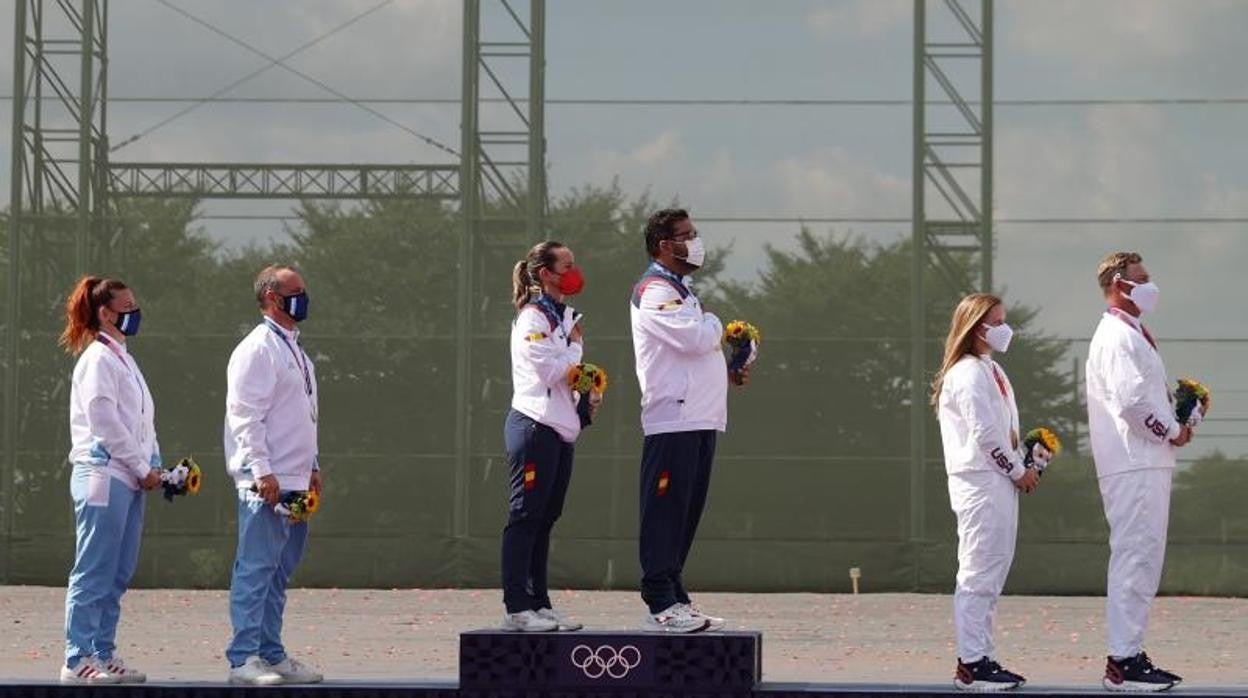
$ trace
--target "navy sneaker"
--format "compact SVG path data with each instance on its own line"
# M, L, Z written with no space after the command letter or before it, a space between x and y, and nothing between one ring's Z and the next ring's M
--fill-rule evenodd
M1154 666L1144 651L1136 655L1119 661L1108 657L1103 685L1108 691L1125 692L1158 692L1168 690L1183 680L1177 675Z
M954 686L961 690L976 692L994 692L1010 690L1020 687L1027 681L1022 676L1006 670L998 663L986 656L978 661L970 664L964 663L959 659L955 675Z

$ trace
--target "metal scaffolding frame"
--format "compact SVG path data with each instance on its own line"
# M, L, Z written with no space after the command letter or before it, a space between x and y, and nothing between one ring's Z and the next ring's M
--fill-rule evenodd
M15 522L13 482L18 460L22 245L36 237L51 218L73 217L76 221L74 273L83 274L91 267L94 248L109 244L110 204L123 197L167 197L233 199L369 199L392 198L459 200L463 223L458 272L457 339L462 342L457 365L454 535L467 535L467 488L471 431L472 339L479 330L474 302L478 240L496 237L533 240L541 234L547 209L545 161L545 0L528 0L527 19L516 9L524 0L487 0L485 16L503 36L482 38L482 0L464 0L463 45L462 146L459 162L430 164L298 164L182 162L110 162L107 125L108 0L16 0L15 11L14 74L9 272L6 317L2 491L3 535L11 535ZM519 59L527 62L526 77L520 80L508 66ZM8 552L0 556L0 584L9 577ZM481 114L484 104L501 107L501 114Z
M462 349L457 355L454 502L453 532L458 539L468 536L468 491L473 423L471 402L477 358L473 340L483 331L480 311L473 302L480 287L481 244L517 244L541 238L547 206L545 158L545 0L529 0L527 16L506 0L464 0L461 146L458 163L397 165L375 164L329 164L110 162L107 130L108 0L16 0L15 13L10 240L4 394L3 528L7 535L14 529L14 475L18 458L22 250L54 214L75 220L74 271L81 274L91 266L93 246L107 245L111 202L122 197L187 197L233 199L365 199L397 197L460 201L462 225L458 270L456 339ZM911 351L911 540L918 552L927 540L924 505L927 425L926 279L930 270L958 291L992 288L993 25L991 0L981 0L977 17L959 0L915 0ZM962 33L956 41L935 40L928 34L934 20L942 20ZM965 85L967 62L978 62L978 96ZM978 278L965 278L961 262L966 256L977 257ZM936 109L952 109L954 127L939 121ZM8 554L0 555L0 582L8 577ZM516 61L527 62L527 79L517 78ZM483 37L483 8L489 21L490 37ZM936 98L928 100L928 84L936 85Z
M979 290L991 292L993 284L992 175L993 141L993 0L980 0L978 16L966 9L962 0L914 0L913 93L911 328L911 462L910 475L911 515L910 536L917 555L927 541L925 506L928 420L932 419L927 397L930 376L925 366L929 355L926 331L927 280L929 269L959 295ZM968 278L963 261L971 256L978 278ZM953 37L933 36L933 24L938 24ZM936 85L934 98L928 99L928 83Z

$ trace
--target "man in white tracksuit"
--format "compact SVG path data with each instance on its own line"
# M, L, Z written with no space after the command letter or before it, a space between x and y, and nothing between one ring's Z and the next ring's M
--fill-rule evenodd
M301 345L297 324L306 318L310 301L301 275L289 266L269 266L258 274L254 288L263 319L237 346L228 361L224 448L228 471L237 484L238 544L229 597L233 635L226 652L230 684L259 685L318 683L323 675L287 654L281 639L287 585L303 555L310 527L306 521L294 522L274 509L284 492L321 491L317 436L318 394L314 364Z
M721 347L723 326L717 316L707 312L689 286L689 275L705 263L705 248L686 211L667 208L651 215L645 230L646 243L652 262L633 290L630 313L637 374L642 394L642 423L644 435L640 487L640 561L643 573L641 594L649 610L642 628L651 632L684 633L721 628L724 619L704 614L691 604L682 575L707 498L717 435L727 428L728 367Z
M1156 307L1159 294L1138 254L1124 252L1111 255L1098 268L1098 280L1108 308L1097 327L1089 349L1086 371L1090 439L1110 534L1107 605L1108 662L1103 683L1110 691L1163 691L1182 681L1177 675L1153 666L1142 647L1151 605L1160 583L1166 542L1175 451L1191 439L1191 427L1178 423L1170 396L1164 364L1152 337L1139 318Z

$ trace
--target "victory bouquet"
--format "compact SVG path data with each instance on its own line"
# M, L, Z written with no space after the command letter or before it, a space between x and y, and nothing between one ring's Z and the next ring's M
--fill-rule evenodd
M1206 386L1192 379L1178 379L1174 399L1177 420L1182 424L1193 428L1197 427L1208 413L1211 405L1211 397L1210 392Z
M584 363L573 366L569 371L568 378L570 387L573 392L577 410L581 423L581 427L585 427L591 424L608 386L608 378L604 369L592 363Z
M180 460L176 465L163 467L160 471L161 486L163 490L163 496L168 501L172 501L175 496L193 495L198 493L202 484L202 472L200 467L191 456Z
M728 370L734 384L743 385L743 371L756 360L761 342L761 333L753 324L738 320L729 323L725 329L724 342L729 348Z
M320 496L316 491L310 490L306 491L289 491L280 495L278 503L273 506L274 511L279 515L288 517L291 523L300 523L308 521L319 510ZM251 488L251 492L259 492L258 486L253 484Z
M1038 474L1042 475L1052 460L1060 454L1062 447L1060 440L1054 432L1047 428L1041 427L1029 431L1024 438L1023 444L1024 456L1024 467L1036 469Z

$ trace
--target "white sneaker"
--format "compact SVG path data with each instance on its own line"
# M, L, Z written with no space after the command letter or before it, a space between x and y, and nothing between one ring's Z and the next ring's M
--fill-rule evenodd
M541 618L556 622L558 631L578 631L584 628L582 623L572 620L560 613L550 608L543 608L535 612Z
M101 661L92 655L81 659L76 667L72 669L62 664L60 671L60 683L65 684L89 685L94 684L117 684L121 682L120 677L110 674Z
M231 668L229 674L229 683L236 685L269 686L281 685L284 681L283 676L276 671L259 657L253 655L246 660L243 665Z
M145 683L148 677L142 672L126 666L125 662L119 657L113 657L112 659L104 660L103 664L107 672L112 675L119 677L119 683L128 684L132 684Z
M723 629L725 625L725 618L713 616L704 612L694 604L678 604L684 611L690 615L703 618L708 621L707 631L718 631Z
M648 614L643 622L642 630L646 632L665 633L694 633L706 630L709 626L709 622L706 618L692 615L679 604L675 604L667 609L657 614Z
M555 620L543 617L531 610L521 612L504 614L501 630L512 632L551 632L559 629L559 623Z
M270 669L281 676L283 684L308 684L319 683L323 681L323 675L300 661L288 656L285 660L276 664L267 665Z

